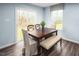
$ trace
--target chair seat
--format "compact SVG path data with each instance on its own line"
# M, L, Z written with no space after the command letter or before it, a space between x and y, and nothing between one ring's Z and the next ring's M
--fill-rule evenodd
M50 37L47 39L41 42L40 45L44 48L48 50L49 49L57 43L61 38L60 36L53 36L51 37Z

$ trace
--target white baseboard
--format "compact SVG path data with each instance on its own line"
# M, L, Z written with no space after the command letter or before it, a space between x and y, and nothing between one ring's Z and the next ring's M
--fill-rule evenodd
M18 42L15 42L8 44L0 47L0 51L2 49L10 46L17 43Z
M78 41L71 39L64 37L62 37L63 39L71 42L79 44L79 41Z

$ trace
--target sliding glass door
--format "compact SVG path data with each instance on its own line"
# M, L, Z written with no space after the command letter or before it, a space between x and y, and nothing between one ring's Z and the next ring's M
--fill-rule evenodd
M36 22L37 17L37 13L34 11L27 10L25 9L17 8L16 11L16 33L17 41L19 41L23 40L22 28L23 29L27 29L27 26L33 24L37 23Z

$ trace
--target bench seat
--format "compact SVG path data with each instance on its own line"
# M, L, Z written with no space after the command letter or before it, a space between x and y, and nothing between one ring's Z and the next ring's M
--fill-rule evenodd
M41 46L47 50L48 50L53 46L59 41L60 41L61 37L59 36L53 36L51 37L50 37L40 43Z

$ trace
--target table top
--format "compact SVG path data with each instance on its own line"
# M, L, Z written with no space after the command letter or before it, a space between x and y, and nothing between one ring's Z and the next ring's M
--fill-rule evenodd
M43 32L41 29L31 31L27 31L29 32L27 33L33 37L38 38L36 39L40 39L46 36L47 35L48 35L54 32L57 32L57 30L52 28L44 28Z

